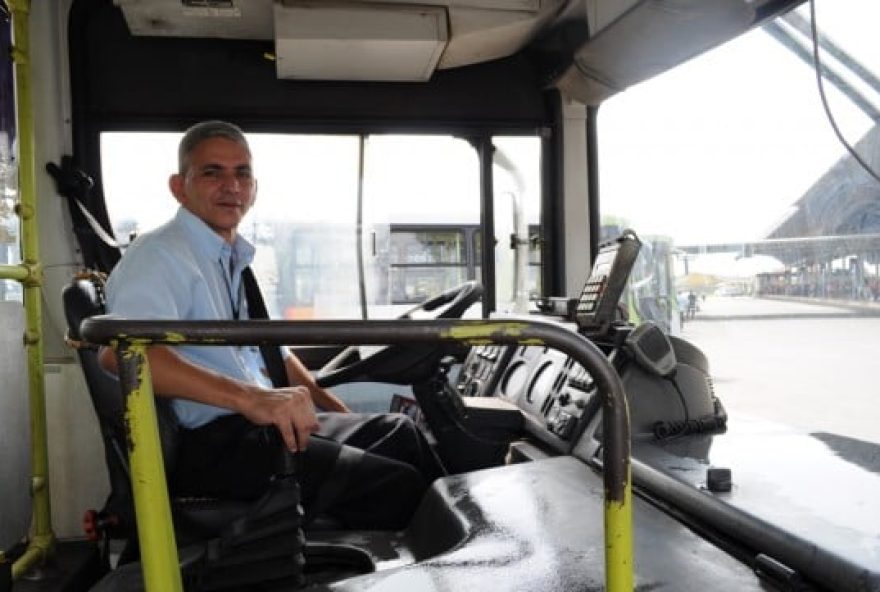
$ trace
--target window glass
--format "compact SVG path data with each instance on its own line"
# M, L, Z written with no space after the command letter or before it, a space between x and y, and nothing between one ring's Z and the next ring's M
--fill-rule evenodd
M0 265L6 265L17 264L21 262L20 250L19 219L14 210L19 197L18 188L18 171L17 162L14 157L15 147L11 141L9 132L0 130ZM22 301L22 288L20 283L10 280L0 280L0 301ZM3 63L0 67L11 68L11 64Z
M471 241L474 251L474 256L475 278L482 278L482 268L481 264L482 258L482 233L478 228L474 233Z
M527 312L529 299L540 295L540 244L537 233L539 227L541 198L540 155L541 143L538 137L495 136L492 140L495 147L493 179L496 241L495 250L497 311Z
M0 265L20 264L19 223L18 217L14 212L15 199L18 193L4 191L0 196ZM0 280L0 301L22 301L22 288L20 283L10 280Z
M445 136L384 135L364 137L361 160L361 137L351 136L248 134L258 186L257 200L238 231L257 246L257 257L254 264L271 316L279 318L361 318L365 310L369 318L394 317L427 298L479 276L473 238L480 222L479 163L474 148L464 140ZM116 236L124 240L157 227L173 216L178 206L168 189L168 177L176 168L176 152L180 133L113 133L101 134L103 184L107 208ZM136 171L130 164L132 153L138 155Z
M878 351L880 292L880 183L864 171L838 141L823 111L813 68L781 42L793 39L809 49L810 39L795 27L798 18L810 22L807 4L787 18L760 28L674 70L623 92L602 106L599 113L602 225L607 239L627 226L636 230L645 243L627 298L634 320L652 319L701 347L708 354L717 391L727 408L788 423L880 442L880 408L874 395L873 352ZM824 81L829 106L843 135L875 172L880 171L880 131L875 124L880 98L876 80L858 73L859 65L875 76L880 72L880 40L871 26L880 19L880 5L862 0L816 2L818 28L841 52L822 51L822 59L847 85ZM834 414L827 412L833 395Z
M464 240L464 232L460 230L451 230L447 231L437 230L433 231L429 230L420 232L400 230L393 233L391 238L393 261L398 264L432 263L441 264L466 264L466 254Z
M363 219L363 237L365 268L365 287L371 316L379 318L394 317L410 309L412 305L474 278L473 254L468 248L467 238L480 221L479 161L475 149L464 140L447 136L375 135L368 137L365 145Z
M350 136L248 134L258 186L256 203L238 230L258 247L254 265L270 314L276 318L355 318L360 316L358 285L350 280L357 275L355 229L358 182L358 138ZM117 237L127 237L131 232L142 233L155 227L173 217L178 205L166 186L169 175L177 169L176 154L180 133L105 133L101 135L102 171L107 209ZM138 154L135 171L132 167L131 154Z
M391 233L391 276L392 287L391 294L392 304L399 304L420 302L433 295L460 284L468 279L468 255L466 246L464 229L441 230L436 227L420 231L393 229Z
M12 29L4 3L4 9L0 18L0 39L5 44L0 54L0 265L12 265L21 263L19 219L15 211L15 206L19 198L18 185L18 165L16 131L16 107L14 83L13 53L10 44ZM22 301L23 290L21 284L15 281L0 279L0 301Z

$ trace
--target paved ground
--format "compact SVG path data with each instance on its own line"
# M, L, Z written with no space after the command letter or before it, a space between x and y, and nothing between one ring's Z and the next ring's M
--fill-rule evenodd
M864 309L793 302L761 300L744 297L708 297L694 320L686 322L682 336L702 348L710 359L716 391L728 410L754 415L816 431L839 433L880 444L880 317L874 306Z

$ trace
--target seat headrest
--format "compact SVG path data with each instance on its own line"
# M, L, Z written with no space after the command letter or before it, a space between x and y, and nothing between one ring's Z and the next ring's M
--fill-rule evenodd
M98 278L76 278L67 286L63 289L62 296L66 320L67 320L69 338L77 341L81 341L80 325L84 319L105 313L105 307L102 282Z

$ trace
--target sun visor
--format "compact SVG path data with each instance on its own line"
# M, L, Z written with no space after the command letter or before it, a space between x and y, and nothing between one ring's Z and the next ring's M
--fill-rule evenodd
M431 77L445 48L448 37L446 8L440 6L370 5L316 1L275 3L274 8L277 74L279 78L325 80L425 81Z
M574 53L572 65L554 83L563 93L588 105L596 105L616 93L674 67L695 56L744 32L755 23L755 11L753 5L742 0L687 0L657 1L641 2L599 31Z

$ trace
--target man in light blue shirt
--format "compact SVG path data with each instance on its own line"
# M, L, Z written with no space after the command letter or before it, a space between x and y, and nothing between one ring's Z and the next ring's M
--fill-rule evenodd
M317 386L311 374L291 352L285 353L284 366L291 388L273 388L258 347L153 346L148 352L155 393L168 397L183 428L175 472L170 479L171 490L180 495L207 495L225 498L255 499L267 489L275 467L276 452L259 426L275 425L289 451L302 453L302 486L304 507L317 506L352 528L399 528L405 525L426 487L426 477L411 463L357 450L359 461L346 478L347 487L331 500L321 499L322 485L328 479L343 446L333 440L313 435L321 429L314 405L328 411L347 412L347 406L330 392ZM179 170L168 179L171 192L182 206L175 217L163 226L136 239L112 273L106 287L108 312L128 318L147 319L217 320L250 318L242 287L242 272L254 258L254 247L236 232L239 224L255 200L256 186L248 144L239 127L217 121L198 124L186 131L179 148ZM105 368L115 371L116 361L110 350L104 350L100 357Z
M126 264L116 267L106 287L108 310L123 317L154 320L195 319L228 319L247 318L247 307L242 297L241 270L252 262L254 249L243 237L237 236L231 245L185 207L181 207L171 221L131 245L125 256ZM179 346L175 351L189 361L228 377L269 389L273 386L265 373L262 357L258 347L217 347ZM179 421L186 428L197 428L234 410L177 397L172 403Z

